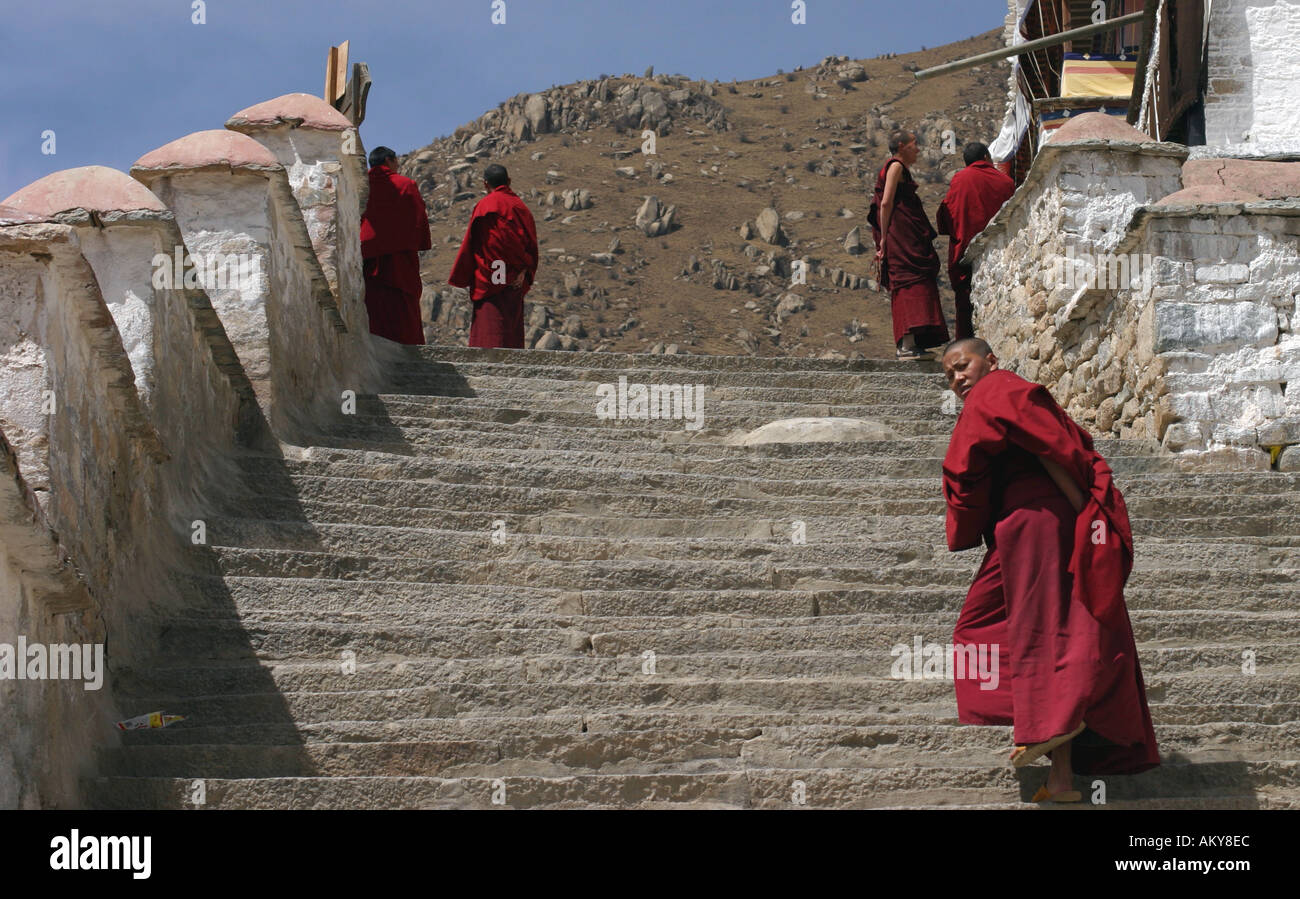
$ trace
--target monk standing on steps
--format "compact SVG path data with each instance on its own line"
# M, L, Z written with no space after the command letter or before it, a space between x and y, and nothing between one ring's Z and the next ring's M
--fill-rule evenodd
M915 134L900 129L892 133L889 142L891 156L879 172L876 181L872 206L868 216L877 248L876 256L880 286L890 291L893 332L898 358L904 360L933 359L925 350L948 342L949 334L940 303L937 280L940 262L932 242L937 235L925 212L909 169L920 156Z
M1126 506L1105 460L1094 450L1092 438L1061 409L1045 388L1002 369L987 343L972 337L952 342L945 350L941 363L950 388L963 403L943 464L948 546L952 552L972 548L983 539L989 549L966 597L953 637L957 664L971 657L970 645L998 653L999 676L995 690L968 677L955 679L959 719L967 724L1015 725L1011 764L1020 767L1046 754L1052 762L1048 780L1032 801L1080 802L1081 794L1073 788L1072 774L1134 774L1160 763L1123 589L1132 566L1133 546Z
M474 208L460 249L448 280L454 286L470 288L473 310L468 346L484 348L524 348L523 299L533 283L539 257L534 219L526 204L511 190L508 171L500 164L491 164L484 170L484 184L488 194Z
M414 181L397 173L397 155L388 147L376 147L369 155L369 194L360 232L364 264L365 298L371 333L399 343L421 345L425 343L419 302L422 291L419 251L432 249L425 204Z
M977 141L964 146L963 157L967 166L953 175L946 195L939 208L937 218L939 234L950 235L947 273L955 295L956 317L956 336L958 340L974 336L970 295L971 266L958 262L974 237L978 235L1002 206L1015 193L1015 183L1011 178L994 167L987 146Z

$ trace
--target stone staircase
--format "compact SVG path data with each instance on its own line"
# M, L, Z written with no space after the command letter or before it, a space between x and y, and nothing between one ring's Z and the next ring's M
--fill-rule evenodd
M84 785L90 806L211 808L678 807L1024 807L1047 768L1010 769L1011 729L958 725L951 681L891 679L893 645L947 641L981 552L947 553L938 472L954 417L936 367L902 363L419 348L397 367L388 394L360 397L355 415L340 415L309 449L239 459L243 481L207 523L209 546L194 547L191 570L175 574L175 604L159 612L156 658L112 673L116 701L124 716L162 710L188 718L166 730L127 733ZM1186 473L1154 443L1100 440L1127 496L1138 548L1127 595L1164 765L1139 777L1104 777L1108 807L1300 807L1300 475L1266 472ZM681 421L602 421L595 416L596 384L707 383L704 430L688 431ZM728 447L722 436L784 418L827 415L875 419L902 435L890 441ZM1256 674L1242 673L1245 651L1255 651ZM807 542L791 540L801 521Z

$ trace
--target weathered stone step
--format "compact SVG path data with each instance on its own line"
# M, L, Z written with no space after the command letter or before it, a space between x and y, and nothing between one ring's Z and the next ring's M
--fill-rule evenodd
M800 780L803 804L809 807L861 808L919 804L1006 802L1010 797L1026 800L1046 775L1043 771L1017 771L1005 765L806 769L750 768L732 772L571 775L553 778L508 775L478 778L391 777L336 777L231 779L204 778L206 808L491 808L501 805L517 808L645 808L690 806L724 808L794 808L794 780ZM1108 804L1127 800L1193 799L1212 806L1216 796L1235 806L1256 791L1295 788L1300 780L1300 763L1283 761L1168 763L1136 777L1107 778ZM98 778L88 784L93 808L184 808L194 789L191 778Z
M504 530L494 531L493 521L480 516L464 530L446 528L441 520L426 528L415 523L404 526L230 518L209 518L207 538L211 546L355 553L449 559L467 546L478 546L487 557L533 560L649 559L770 558L807 557L794 547L812 542L819 550L819 559L829 562L852 560L864 541L920 540L940 544L945 538L941 510L923 515L865 515L832 519L797 519L803 526L796 529L794 520L713 520L705 530L691 519L677 519L681 533L665 536L639 534L607 535L599 524L588 520L585 527L596 534L549 534L511 533L512 520L501 518ZM1226 540L1235 537L1278 538L1266 545L1300 546L1300 515L1279 519L1266 515L1226 518L1204 517L1189 519L1132 519L1138 554L1145 554L1149 544L1142 538L1151 537L1166 544L1179 538ZM624 519L623 529L631 528L637 519ZM723 523L731 524L731 535L720 531ZM791 536L797 534L804 543L795 545Z
M169 608L188 617L272 616L277 614L332 623L376 617L394 621L409 615L455 619L459 617L577 621L580 617L727 616L762 618L833 616L852 614L954 613L964 598L967 584L918 587L908 583L847 589L683 590L668 591L630 588L581 591L520 585L494 586L302 578L220 577L176 574L174 595L185 599ZM1300 584L1295 583L1296 573L1278 583L1259 585L1241 594L1235 590L1207 588L1189 594L1184 571L1168 571L1162 583L1129 584L1125 592L1129 609L1159 611L1300 612Z
M339 502L281 496L221 503L223 507L252 521L282 521L294 526L308 523L385 527L397 523L405 527L460 532L473 542L499 526L494 523L503 520L507 544L517 535L538 535L634 539L682 537L790 541L795 532L795 521L803 521L806 539L850 538L864 533L864 518L854 512L842 515L811 514L800 508L796 517L786 508L778 518L760 514L700 516L684 516L680 510L648 515L606 515L600 510L587 512L557 510L519 514L495 509L469 510L433 507L413 509L356 500ZM1159 541L1167 523L1172 540L1197 540L1230 537L1233 542L1264 542L1279 546L1295 545L1297 532L1279 533L1287 520L1270 529L1268 514L1242 516L1236 524L1231 518L1180 519L1131 519L1141 546L1150 541ZM944 510L932 511L930 499L887 498L862 502L861 516L892 516L901 509L918 510L918 521L931 514L938 521ZM235 534L239 530L233 524L240 519L200 511L213 533ZM1233 532L1274 531L1266 536ZM1200 498L1187 497L1189 505ZM1262 505L1270 498L1258 497Z
M241 466L258 483L276 484L290 474L409 480L436 476L445 466L466 463L498 469L566 468L572 470L603 468L644 473L682 472L692 474L772 479L872 479L869 465L879 456L892 456L891 449L898 444L862 443L780 444L743 448L701 443L658 444L653 452L607 452L584 449L542 449L526 446L449 446L437 456L418 456L333 447L314 447L303 450L301 459L255 456L242 457ZM1166 472L1118 474L1117 480L1128 501L1140 497L1177 499L1184 496L1250 496L1300 493L1300 473L1262 471L1203 474ZM939 467L910 478L874 476L872 486L891 495L931 499L940 494ZM1106 457L1152 455L1159 447L1147 441L1102 441L1096 445ZM947 438L932 438L932 457L941 461Z
M797 727L710 728L689 725L666 732L641 730L604 733L538 733L486 739L294 743L286 744L198 744L136 745L102 751L100 772L113 776L236 778L343 776L362 770L373 776L433 776L488 777L503 774L545 776L597 773L653 773L688 764L697 770L707 764L721 769L757 766L772 768L875 768L891 765L928 767L1005 761L1011 739L1007 728L942 725L853 727L816 725ZM1299 733L1294 725L1257 725L1157 726L1156 735L1163 756L1181 763L1292 760Z
M981 558L979 552L949 553L945 546L912 541L880 541L842 552L835 546L767 544L763 558L639 559L589 559L576 566L572 561L521 558L504 551L498 559L487 555L487 546L474 561L458 558L436 559L289 550L207 547L202 554L205 566L197 572L222 575L394 580L426 583L507 584L523 580L531 585L588 589L606 589L632 585L645 589L722 589L784 587L852 587L901 582L919 586L934 586L966 580ZM1147 542L1134 564L1135 571L1154 569L1234 568L1241 574L1300 568L1300 548L1211 541L1170 543ZM845 561L828 561L847 555Z
M317 442L330 447L337 441L352 441L367 449L384 449L391 444L425 449L439 446L459 434L463 446L467 437L491 445L503 435L513 436L513 445L552 446L556 448L616 451L622 448L653 450L660 444L691 442L719 445L736 434L750 431L775 420L769 416L711 416L699 430L686 429L681 420L603 420L580 413L535 413L505 408L476 410L447 410L435 418L405 418L359 421L356 416L339 416L339 420L319 429ZM902 418L879 417L873 420L890 428L899 437L943 437L951 433L951 417L908 415Z
M492 478L464 483L392 478L356 478L294 473L277 480L249 484L248 492L231 496L224 506L243 518L291 521L305 520L299 506L312 502L355 507L384 505L390 509L390 522L367 518L367 524L401 523L416 526L442 521L410 520L410 513L440 509L454 515L477 511L514 523L519 516L569 513L593 516L690 519L706 522L729 515L782 521L786 532L794 519L880 515L931 516L942 523L944 511L939 487L920 496L911 490L901 496L870 481L840 480L808 481L726 478L670 473L552 471L548 477L531 477L529 472L504 470ZM1136 522L1149 518L1167 521L1181 533L1212 535L1232 532L1231 518L1241 518L1243 534L1298 534L1295 516L1285 514L1288 498L1286 494L1258 494L1237 510L1228 498L1192 495L1150 504L1139 494L1129 515ZM882 467L924 469L932 467L898 460L893 466L882 460ZM1277 523L1268 528L1268 515Z
M542 408L592 413L604 397L611 396L617 406L618 395L609 393L608 386L595 381L532 380L515 381L497 379L475 379L471 385L448 385L445 392L396 392L356 394L357 414L402 415L426 415L430 409L457 405L520 408ZM956 398L949 400L930 386L917 384L883 385L864 382L850 388L829 390L763 385L725 386L706 386L703 391L705 410L730 409L738 412L770 406L812 410L838 409L847 406L870 407L898 405L947 406L949 414L956 415ZM693 409L698 401L699 387L692 384L691 403ZM846 414L842 412L808 411L802 416ZM675 402L678 394L675 389L668 391Z
M593 407L575 410L548 407L543 403L521 402L509 407L462 398L450 398L432 402L417 414L403 415L388 412L369 414L359 409L353 414L339 413L332 423L321 423L325 433L356 434L382 436L382 429L398 429L404 433L417 434L422 430L442 425L483 424L523 425L529 428L565 428L614 434L627 433L637 436L672 431L708 430L713 431L750 430L775 420L803 417L824 417L830 410L798 404L752 403L732 402L710 407L706 401L703 414L697 418L600 418ZM950 432L956 412L945 412L938 403L836 406L835 416L884 422L928 422L937 432L945 426Z
M956 611L942 617L934 613L904 616L841 615L827 619L805 618L698 621L694 616L596 619L528 619L385 624L363 620L342 623L176 618L163 623L157 663L175 666L210 659L339 659L350 649L360 661L376 661L381 654L448 659L507 658L589 653L599 656L688 655L701 653L874 652L886 651L898 644L911 645L918 635L928 642L948 643L956 617ZM1129 609L1140 652L1157 646L1196 647L1241 640L1243 648L1294 641L1300 617L1292 613L1154 612ZM1286 661L1260 655L1257 664L1271 671Z
M683 474L695 477L732 478L743 477L808 482L870 478L870 471L863 464L880 457L942 459L948 442L946 437L916 437L887 441L863 441L846 444L781 444L743 448L693 443L664 445L653 452L616 453L581 450L542 451L529 447L482 449L443 456L394 455L353 450L313 447L296 459L246 455L237 459L249 480L274 482L292 476L321 476L412 480L429 478L452 479L492 476L518 469L541 475L558 471L608 470L642 475ZM1116 441L1110 456L1161 456L1159 445L1144 441ZM1281 492L1295 492L1300 483L1282 473L1271 473L1276 479L1269 485ZM939 476L937 471L915 481L927 491L935 487ZM1199 491L1203 495L1222 495L1221 489Z
M943 384L938 362L901 362L894 360L829 360L790 356L719 356L699 354L662 355L588 352L556 352L536 350L483 349L458 346L422 346L406 348L407 359L395 359L392 369L400 371L415 367L418 371L435 367L450 367L462 371L478 368L501 371L513 375L527 367L545 368L557 371L614 371L620 373L631 371L661 372L668 370L699 372L750 372L766 374L791 372L851 374L874 373L895 373L932 379L937 384Z
M925 456L942 459L951 434L943 432L878 441L774 443L743 447L726 445L718 435L687 432L660 432L652 435L639 446L622 440L606 448L600 445L603 431L583 433L588 442L576 447L556 447L553 440L546 440L547 446L535 446L532 430L527 434L514 433L515 442L501 446L470 446L464 440L436 456L414 456L410 452L392 453L379 448L322 446L289 448L291 461L359 463L370 466L396 466L395 470L412 473L443 461L497 462L532 467L621 467L620 462L634 461L640 471L671 470L692 471L696 466L733 465L770 466L759 473L771 477L788 476L797 463L818 472L840 460L851 462L865 458L900 455L900 448L923 447L930 451ZM1262 479L1285 490L1300 490L1300 472L1220 472L1212 476L1166 472L1167 487L1175 491L1184 483L1200 483L1199 493L1214 492L1220 478L1233 485L1251 486ZM1096 445L1105 456L1160 456L1177 462L1178 456L1166 455L1156 442L1144 440L1102 440ZM275 464L264 473L274 474L283 467L278 457L250 455L249 460L263 459ZM704 468L700 473L735 474L734 470ZM494 437L506 428L475 436ZM454 449L473 450L473 454L455 454ZM849 469L846 476L860 476L859 472Z
M262 663L250 660L231 664L193 663L139 669L113 669L113 691L119 699L136 695L197 696L286 692L341 692L351 690L393 690L430 683L617 682L663 678L744 679L748 680L841 677L914 677L910 654L900 657L898 649L879 643L860 650L812 650L803 652L655 654L655 675L644 675L645 659L641 656L551 655L457 659L353 655L346 673L340 659ZM1205 669L1241 669L1243 648L1238 643L1217 643L1192 646L1139 646L1139 655L1146 679ZM1300 673L1294 661L1300 642L1253 642L1257 676L1266 678L1289 667ZM900 636L897 641L911 653L916 635L924 641L947 644L951 636L932 633ZM992 669L972 670L965 676L990 680ZM952 681L952 674L942 670L931 675ZM1010 675L1008 671L998 671L999 680Z

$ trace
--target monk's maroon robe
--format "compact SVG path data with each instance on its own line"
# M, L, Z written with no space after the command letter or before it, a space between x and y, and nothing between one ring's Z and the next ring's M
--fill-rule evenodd
M360 227L365 284L365 300L370 322L370 333L404 344L425 344L419 302L422 290L418 252L432 248L425 204L414 181L395 172L385 164L369 169L369 196Z
M505 184L492 190L476 204L448 281L454 286L470 288L473 312L468 344L472 347L495 347L522 348L524 340L523 317L523 300L533 283L538 263L538 248L534 219L526 204ZM520 272L524 273L523 285L517 289L508 286Z
M956 310L956 338L960 339L974 336L970 298L971 267L958 263L970 242L983 230L994 215L1015 191L1015 182L990 163L980 160L955 173L937 215L938 233L950 236L947 270L955 296Z
M1123 590L1132 565L1133 547L1126 507L1105 460L1093 448L1092 438L1059 407L1046 389L1000 369L984 376L967 394L943 463L948 543L953 552L977 546L982 538L989 548L956 624L953 641L959 655L967 644L998 646L999 684L987 691L975 677L955 680L959 717L968 724L1014 724L1014 742L1027 746L1073 730L1083 720L1088 728L1074 743L1071 762L1080 774L1127 774L1149 769L1160 762ZM1040 455L1061 465L1081 487L1087 503L1078 514L1039 462Z
M949 332L941 310L937 281L940 262L932 243L937 234L930 222L917 193L917 186L909 171L903 166L903 175L896 187L884 257L880 269L880 286L890 291L894 340L896 346L909 331L920 349L941 345L949 341ZM877 175L870 218L877 249L883 243L878 219L888 168L894 164L903 165L899 159L891 157Z

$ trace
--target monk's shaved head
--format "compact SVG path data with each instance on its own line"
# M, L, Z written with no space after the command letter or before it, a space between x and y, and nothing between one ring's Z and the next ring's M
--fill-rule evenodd
M495 188L504 185L509 184L510 180L507 169L502 165L494 163L490 165L485 169L483 177L487 185L491 188Z
M986 374L997 369L998 361L987 342L979 338L972 337L959 339L951 342L946 346L942 358L942 367L950 389L961 399L965 399L966 395Z
M986 341L977 337L970 337L955 340L946 345L943 352L943 357L955 350L965 349L979 356L987 356L992 353L992 349Z

